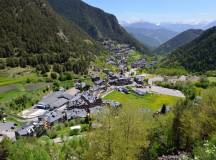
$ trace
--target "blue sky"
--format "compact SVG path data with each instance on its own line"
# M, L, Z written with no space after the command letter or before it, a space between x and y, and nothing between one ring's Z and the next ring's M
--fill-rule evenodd
M163 22L174 22L195 23L205 21L209 21L216 20L216 0L83 0L92 5L100 8L110 13L115 14L120 21L134 22L135 21L145 21L158 23Z

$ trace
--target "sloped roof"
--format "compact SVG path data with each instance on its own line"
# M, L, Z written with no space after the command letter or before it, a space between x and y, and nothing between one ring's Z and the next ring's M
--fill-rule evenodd
M6 131L10 131L14 129L15 127L15 123L9 122L4 123L0 122L0 135L1 133L1 132Z

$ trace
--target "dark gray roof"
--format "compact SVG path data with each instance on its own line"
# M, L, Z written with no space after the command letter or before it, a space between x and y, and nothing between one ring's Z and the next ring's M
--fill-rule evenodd
M68 120L76 118L85 118L87 116L87 112L83 109L75 109L77 108L70 110L66 111L66 116Z
M51 107L54 108L58 108L68 103L68 100L64 98L59 98L58 100L52 103L51 102Z
M96 83L94 84L98 85L102 85L105 81L103 80L99 80L94 82Z
M89 103L91 103L91 104L95 102L96 101L96 97L92 96L87 93L83 93L82 96L83 99Z
M57 106L58 107L55 103L59 100L59 97L65 92L63 91L59 91L55 92L44 97L43 98L39 103L48 104L49 104L51 108L53 108ZM58 104L63 104L60 102L58 102Z
M60 120L61 119L63 119L65 115L63 112L53 111L51 112L50 112L40 117L41 120L43 121L47 121L49 123L53 123Z
M72 107L77 107L85 105L85 101L83 101L82 97L81 99L81 94L78 94L78 95L74 97L74 98L69 101L69 105L70 109Z
M50 106L50 108L58 108L66 104L69 100L73 98L74 97L70 95L65 93L64 90L60 90L62 91L58 91L48 95L44 97L43 98L38 104L42 104L46 105L46 104Z
M95 106L97 107L90 108L90 113L94 114L99 112L102 108L101 106Z
M20 128L16 130L16 134L17 132L19 136L24 136L32 134L34 131L34 125L32 124L27 124L25 125Z
M74 96L66 93L65 93L61 95L57 98L64 98L68 100L70 100L74 98Z
M140 90L135 90L134 92L139 95L145 95L147 93Z

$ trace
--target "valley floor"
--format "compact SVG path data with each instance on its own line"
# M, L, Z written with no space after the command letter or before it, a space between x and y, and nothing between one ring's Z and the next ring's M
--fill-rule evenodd
M143 109L152 112L156 112L156 111L161 109L162 105L164 104L168 106L174 106L181 98L176 97L172 96L163 95L155 94L147 94L143 96L139 96L135 94L131 93L132 94L125 94L117 91L113 91L105 97L104 98L104 99L109 100L111 100L119 102L122 104L123 110L124 108L131 109Z

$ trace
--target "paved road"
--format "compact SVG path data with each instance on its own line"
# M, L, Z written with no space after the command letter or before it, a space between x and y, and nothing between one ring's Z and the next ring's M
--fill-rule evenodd
M152 87L146 86L148 87L141 89L137 89L142 91L144 92L148 92L158 94L173 96L183 98L185 98L184 94L180 91L178 90L170 89L157 86L150 86Z

